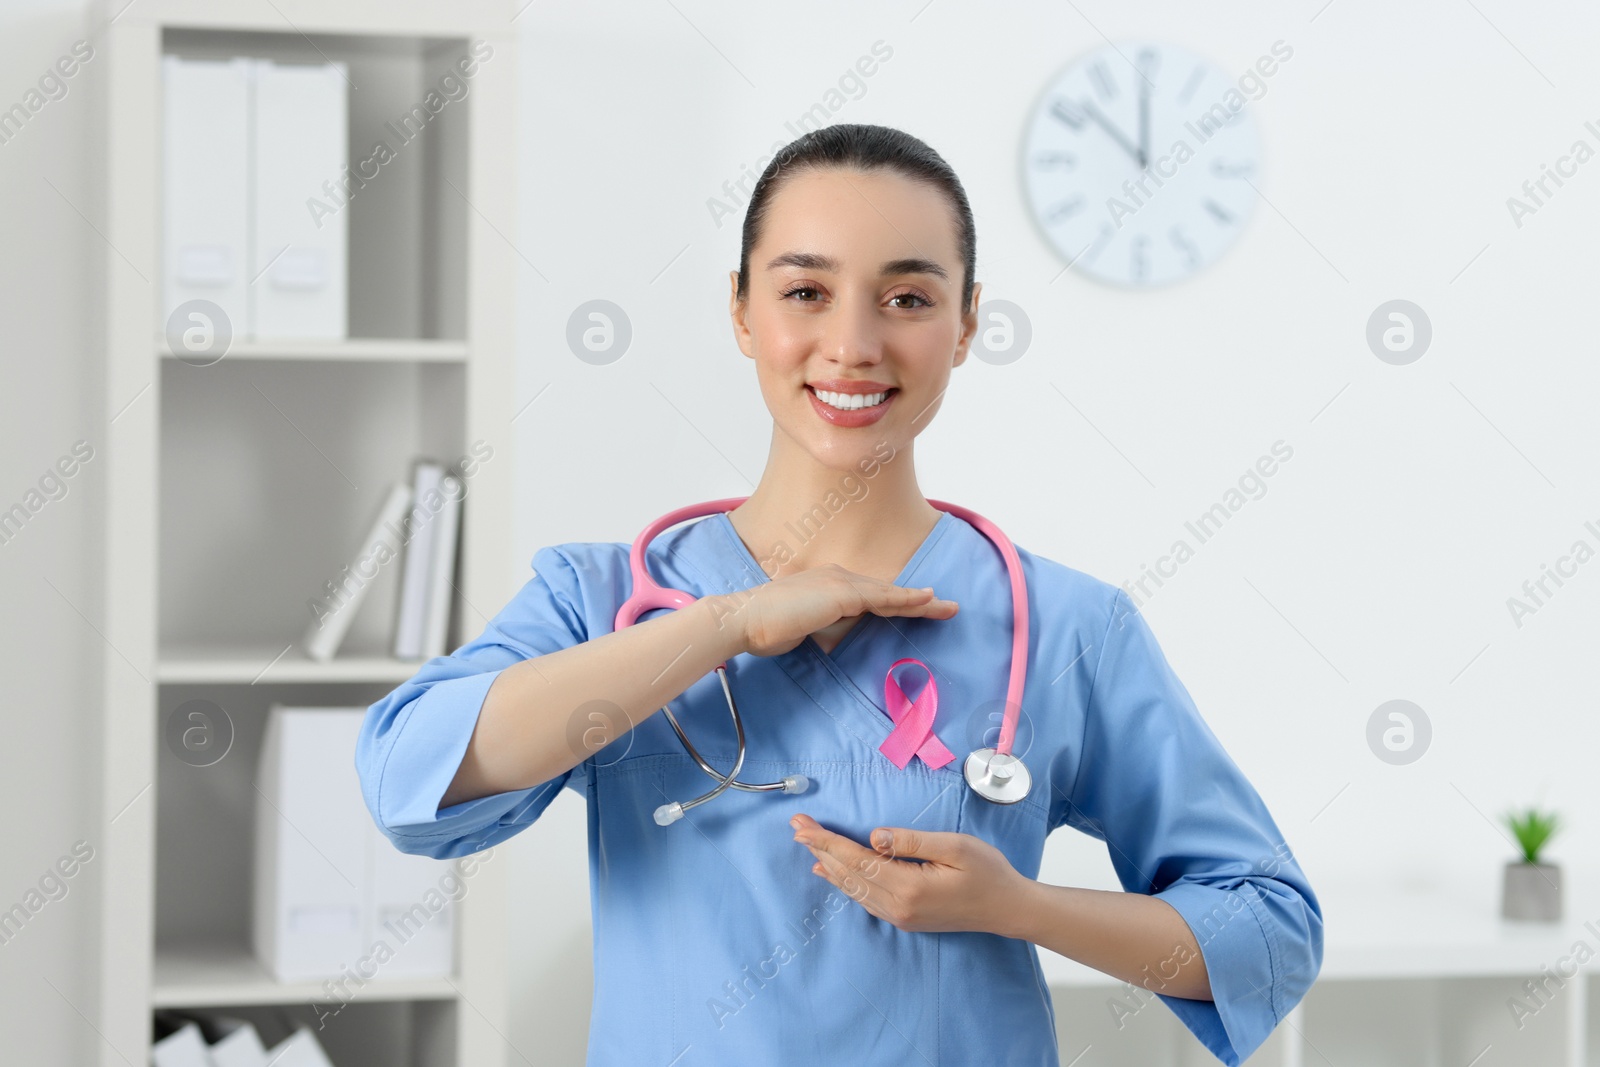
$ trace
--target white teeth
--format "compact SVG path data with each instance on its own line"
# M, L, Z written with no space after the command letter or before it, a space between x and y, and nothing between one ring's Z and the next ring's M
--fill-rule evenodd
M828 406L841 410L856 410L881 404L888 395L888 391L870 394L856 394L834 393L813 388L814 394Z

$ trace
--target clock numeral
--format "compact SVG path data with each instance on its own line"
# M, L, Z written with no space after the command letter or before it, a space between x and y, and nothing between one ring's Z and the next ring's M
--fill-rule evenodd
M1064 98L1060 98L1052 102L1050 110L1051 115L1075 131L1081 132L1087 124L1087 118L1083 110L1071 101Z
M1203 66L1197 66L1194 70L1177 98L1179 103L1187 103L1205 76L1205 70Z
M1254 165L1248 162L1236 163L1230 163L1220 159L1212 161L1210 168L1212 175L1223 178L1241 178L1254 172Z
M1174 246L1186 253L1186 265L1192 269L1199 265L1200 259L1200 252L1198 247L1185 235L1180 227L1174 225L1169 231L1169 238Z
M1077 157L1071 153L1055 151L1036 152L1033 158L1033 164L1036 169L1059 168L1065 170L1072 170L1076 168L1077 162Z
M1103 99L1114 99L1117 95L1117 87L1103 61L1097 61L1090 68L1089 75L1098 95Z
M1130 272L1133 280L1141 281L1145 278L1147 263L1147 244L1148 238L1142 234L1138 234L1132 239L1130 249Z
M1230 225L1234 222L1233 216L1227 212L1224 208L1213 200L1208 198L1205 202L1205 206L1208 212L1218 220L1219 224Z
M1081 195L1069 201L1064 201L1049 209L1046 216L1047 222L1054 223L1082 209L1084 204L1084 199Z

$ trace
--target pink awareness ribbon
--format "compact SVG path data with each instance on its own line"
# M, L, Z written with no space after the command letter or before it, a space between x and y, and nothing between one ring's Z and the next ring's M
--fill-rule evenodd
M937 769L951 762L955 758L932 731L937 709L937 689L932 671L919 660L907 657L896 661L887 671L885 683L885 707L896 726L880 746L880 751L900 769L904 770L915 754L929 767ZM894 678L895 670L904 664L915 664L928 673L928 680L913 703Z

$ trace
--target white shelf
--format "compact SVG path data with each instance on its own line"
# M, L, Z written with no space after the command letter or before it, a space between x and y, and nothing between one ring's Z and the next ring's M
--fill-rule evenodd
M242 341L231 344L223 358L231 360L307 360L434 363L461 363L470 359L467 341L357 338L340 341L290 340L268 341ZM156 353L161 359L177 360L163 338L156 341Z
M402 682L412 677L424 661L401 660L385 655L339 655L327 662L312 661L296 643L285 647L178 647L162 649L158 665L158 681L165 683L187 684L202 683L225 684Z
M246 946L195 943L183 945L161 945L156 948L150 1001L153 1008L288 1004L305 1004L329 998L321 980L282 984L263 968ZM449 1000L459 995L449 979L372 979L360 987L358 997L364 1001L423 1000Z

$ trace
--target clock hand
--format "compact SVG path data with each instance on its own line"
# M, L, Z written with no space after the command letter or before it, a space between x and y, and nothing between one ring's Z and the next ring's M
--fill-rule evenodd
M1140 127L1139 160L1141 169L1148 169L1150 157L1149 80L1143 76L1141 71L1139 90L1139 115Z
M1081 105L1086 114L1099 125L1143 167L1143 163L1139 149L1129 141L1121 131L1112 126L1105 117L1091 101L1086 99Z

